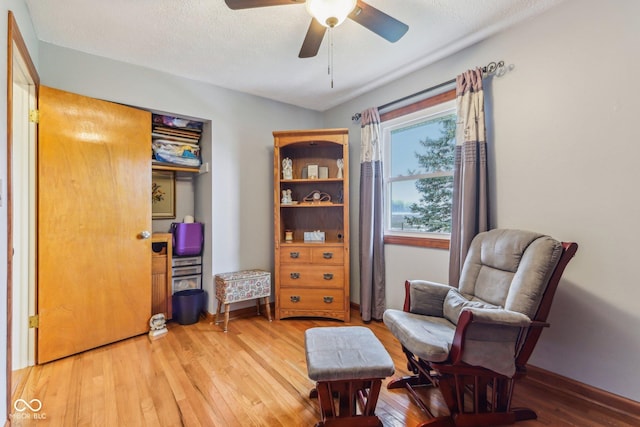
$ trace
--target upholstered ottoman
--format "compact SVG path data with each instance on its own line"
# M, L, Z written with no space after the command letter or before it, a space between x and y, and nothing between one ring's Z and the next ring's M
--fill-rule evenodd
M381 380L394 374L394 363L382 344L368 328L357 326L345 326L343 327L318 327L305 330L305 346L308 374L311 379L316 381L316 386L310 393L311 398L318 398L322 418L317 427L334 425L345 426L383 426L374 412L381 387ZM334 397L338 397L339 409L335 407Z
M224 332L227 332L229 319L229 304L252 299L256 299L257 314L260 315L260 300L263 299L266 307L267 318L271 322L271 316L269 298L271 291L271 276L270 272L261 270L243 270L243 271L215 274L216 298L218 302L215 314L215 324L219 323L218 317L221 312L222 304L225 304L224 328Z

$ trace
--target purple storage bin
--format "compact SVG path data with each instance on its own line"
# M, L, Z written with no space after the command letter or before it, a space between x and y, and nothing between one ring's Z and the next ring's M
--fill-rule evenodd
M204 240L203 223L171 223L171 232L173 236L173 254L179 256L188 256L201 255Z

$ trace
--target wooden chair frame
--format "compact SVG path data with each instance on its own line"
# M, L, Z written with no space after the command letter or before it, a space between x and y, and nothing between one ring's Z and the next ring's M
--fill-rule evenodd
M522 329L516 346L519 350L515 356L516 372L512 379L482 367L472 366L462 362L466 332L473 321L473 314L469 311L462 311L458 321L449 357L445 362L437 363L425 361L414 355L403 346L403 350L408 360L407 368L415 375L393 380L387 385L387 389L406 388L421 409L430 415L431 419L419 425L436 427L447 426L467 427L474 426L491 426L509 424L523 420L536 419L537 415L533 410L526 408L512 408L511 403L515 381L526 376L526 364L532 353L544 327L548 327L547 319L555 293L564 270L578 249L577 242L562 242L563 249L561 257L550 279L535 316L530 327ZM420 386L428 386L439 387L450 413L449 416L434 417L430 410L424 403L414 388ZM405 285L406 294L403 310L408 312L410 306L409 281Z

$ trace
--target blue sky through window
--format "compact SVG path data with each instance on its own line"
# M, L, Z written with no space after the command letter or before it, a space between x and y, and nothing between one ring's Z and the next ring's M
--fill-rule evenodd
M434 119L430 119L424 121L391 131L390 158L391 161L389 177L408 176L410 171L415 174L426 173L420 165L415 154L417 152L423 153L424 147L419 143L426 138L431 138L435 139L441 137L442 124ZM402 201L406 203L417 203L421 197L415 186L415 180L400 182L393 182L391 189L391 196L393 201Z

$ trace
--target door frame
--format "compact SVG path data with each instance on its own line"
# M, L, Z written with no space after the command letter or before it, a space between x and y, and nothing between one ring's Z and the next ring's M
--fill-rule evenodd
M38 90L40 83L39 76L32 60L13 13L9 10L8 17L7 81L7 222L7 332L6 377L6 407L7 421L9 421L12 407L12 375L13 303L13 252L18 243L13 241L14 234L13 229L14 212L13 197L14 192L23 189L20 183L14 183L12 178L13 172L13 144L29 143L29 137L25 142L24 133L20 132L23 137L20 141L14 141L14 104L13 89L18 77L14 72L19 66L22 70L22 74L27 80L32 96L29 95L30 109L36 110L38 101ZM29 230L30 234L35 235L35 230ZM28 296L35 301L35 294ZM20 119L28 122L28 117ZM36 179L35 169L32 178ZM37 126L35 138L37 142ZM22 211L17 214L24 214Z

